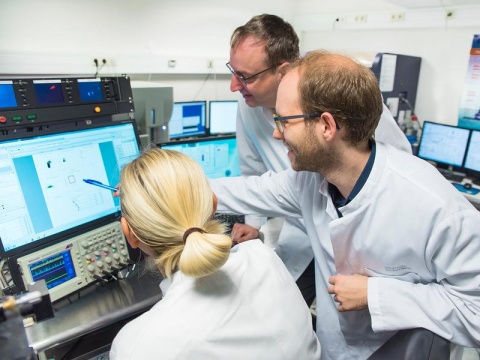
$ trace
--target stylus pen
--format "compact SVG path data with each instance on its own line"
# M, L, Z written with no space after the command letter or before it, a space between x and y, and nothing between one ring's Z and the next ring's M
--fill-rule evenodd
M98 181L90 179L83 179L84 182L92 185L100 187L106 189L116 192L119 191L119 188L111 187L113 186L106 185Z

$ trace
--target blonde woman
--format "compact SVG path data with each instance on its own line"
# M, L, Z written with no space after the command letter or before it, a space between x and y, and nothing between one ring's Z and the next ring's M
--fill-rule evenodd
M123 216L121 222L125 236L133 248L138 248L155 259L156 264L165 277L161 284L163 299L150 310L126 325L115 338L110 353L110 359L209 359L320 359L319 344L311 325L310 313L293 279L275 253L259 240L248 241L231 248L232 240L224 233L225 227L212 218L216 208L216 199L202 170L192 159L178 152L151 148L122 169L120 198Z

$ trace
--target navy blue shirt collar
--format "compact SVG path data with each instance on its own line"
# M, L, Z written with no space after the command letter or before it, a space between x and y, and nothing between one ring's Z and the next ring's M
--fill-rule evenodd
M330 183L328 185L328 190L338 214L339 218L343 216L338 208L340 208L346 205L354 199L356 195L360 192L367 180L372 170L375 158L376 150L376 146L375 141L372 140L370 143L371 149L371 153L365 167L360 175L353 188L351 193L345 199L339 191L336 186Z

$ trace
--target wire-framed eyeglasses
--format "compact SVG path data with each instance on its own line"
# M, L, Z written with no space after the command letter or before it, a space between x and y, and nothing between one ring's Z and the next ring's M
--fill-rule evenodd
M284 125L288 120L295 119L299 118L308 119L319 117L321 116L321 114L315 113L310 113L308 114L304 114L285 116L278 116L275 114L273 114L273 118L277 129L282 135L284 132ZM335 122L337 131L338 130L342 129L340 128L342 127L338 126L337 122Z
M251 84L251 80L263 73L276 67L277 65L272 66L254 74L246 77L243 74L239 73L235 70L233 68L230 63L231 62L227 62L226 65L229 70L242 84L242 85L246 87L250 82Z
M282 135L284 131L284 123L288 121L288 120L300 118L307 119L318 117L320 116L320 114L312 113L310 114L304 114L285 116L278 116L275 114L273 114L273 118L277 129Z

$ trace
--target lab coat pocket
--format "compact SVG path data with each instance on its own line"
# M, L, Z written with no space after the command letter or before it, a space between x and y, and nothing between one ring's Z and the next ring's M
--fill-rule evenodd
M372 277L382 277L395 279L412 283L421 283L422 280L420 275L412 271L408 268L395 269L394 271L390 271L384 270L381 273L380 271L367 268L364 267L365 275Z

